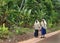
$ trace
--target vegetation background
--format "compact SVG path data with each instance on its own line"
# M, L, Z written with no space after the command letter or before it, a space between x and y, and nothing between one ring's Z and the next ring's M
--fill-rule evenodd
M8 38L12 36L12 35L15 36L13 35L17 36L14 34L20 35L28 33L33 33L34 31L34 29L32 29L33 27L34 22L37 18L40 22L42 18L45 18L48 24L47 26L48 26L47 32L50 32L55 31L60 29L60 0L0 0L0 37L3 38Z

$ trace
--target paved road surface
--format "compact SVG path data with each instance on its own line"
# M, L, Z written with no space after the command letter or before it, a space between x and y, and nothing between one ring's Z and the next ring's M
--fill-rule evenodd
M57 34L51 37L45 39L39 42L40 43L60 43L60 33Z

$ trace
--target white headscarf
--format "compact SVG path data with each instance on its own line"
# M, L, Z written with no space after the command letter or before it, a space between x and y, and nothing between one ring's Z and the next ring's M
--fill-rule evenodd
M45 19L41 19L43 20L45 25L47 24L47 23Z
M45 19L42 19L41 23L41 27L45 27L43 28L47 29L47 23Z
M39 21L37 20L36 19L35 24L39 24Z

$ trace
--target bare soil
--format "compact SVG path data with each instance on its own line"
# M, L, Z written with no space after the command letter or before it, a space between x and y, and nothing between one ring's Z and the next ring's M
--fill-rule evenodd
M14 35L11 37L7 39L4 39L0 38L0 43L16 43L22 41L27 40L34 37L33 34L34 33L27 33L29 34L18 35Z

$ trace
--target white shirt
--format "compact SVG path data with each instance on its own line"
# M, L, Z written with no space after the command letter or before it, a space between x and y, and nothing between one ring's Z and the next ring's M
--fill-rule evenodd
M34 26L34 28L39 30L40 28L40 24L38 20L37 24L35 21Z

